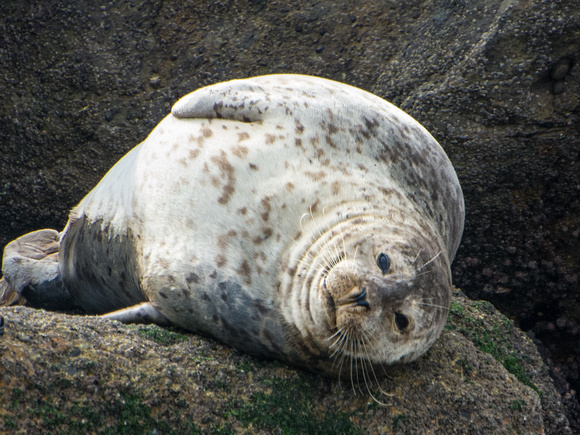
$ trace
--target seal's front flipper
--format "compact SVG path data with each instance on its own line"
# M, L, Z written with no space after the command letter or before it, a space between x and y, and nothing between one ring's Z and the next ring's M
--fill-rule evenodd
M101 317L109 319L117 320L123 323L133 323L148 324L152 323L161 326L170 326L171 322L148 302L147 302L112 312Z
M70 310L78 307L65 287L60 274L58 258L60 243L60 235L56 230L46 229L29 233L9 243L4 250L2 266L4 276L0 282L0 305L8 305L25 304L38 308L44 308L50 310Z

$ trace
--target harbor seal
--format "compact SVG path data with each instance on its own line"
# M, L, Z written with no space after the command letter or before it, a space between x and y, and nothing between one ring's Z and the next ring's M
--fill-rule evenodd
M126 322L150 322L172 325L215 338L238 350L262 357L274 358L331 376L358 373L369 378L375 367L412 361L424 354L440 335L448 313L451 294L451 265L463 231L464 205L461 187L448 157L431 135L415 120L383 99L354 87L321 78L298 75L269 75L217 84L197 90L179 100L146 140L126 154L73 210L64 231L40 230L8 244L3 261L5 302L15 295L55 306L72 301L86 311Z

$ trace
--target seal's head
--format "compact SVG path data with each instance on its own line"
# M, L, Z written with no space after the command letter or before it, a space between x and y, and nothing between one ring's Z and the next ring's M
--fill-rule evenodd
M379 235L369 235L350 250L353 254L340 257L322 273L317 289L325 301L321 308L327 311L330 323L336 331L329 340L334 356L364 359L377 364L390 364L415 360L427 350L440 334L446 318L451 296L451 283L448 265L439 251L426 248L426 244Z
M451 297L451 275L448 255L434 237L400 223L396 225L387 225L383 222L366 222L363 217L346 222L325 233L308 249L306 266L298 272L297 279L301 281L303 300L301 306L307 305L309 315L305 321L313 326L307 335L314 339L321 356L326 354L327 362L319 367L328 374L338 375L355 371L373 373L376 367L413 361L426 352L439 336L445 324Z

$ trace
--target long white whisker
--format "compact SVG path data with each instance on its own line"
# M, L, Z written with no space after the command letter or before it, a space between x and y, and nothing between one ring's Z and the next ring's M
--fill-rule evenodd
M422 251L423 250L419 250L418 254L417 255L411 263L414 264L417 260Z
M300 218L299 225L300 223L300 228L303 233L304 229L302 225L304 218L306 218L308 215L308 213L304 213Z
M338 330L336 330L338 331L331 336L326 339L326 341L330 341L331 340L342 333L343 329L342 328Z
M393 396L393 394L385 392L382 388L373 366L372 362L370 359L367 347L365 341L363 341L363 343L365 350L365 354L367 355L367 359L369 363L374 379L381 393L387 396ZM365 339L366 337L368 341L368 337L365 334Z
M335 343L334 342L333 346L338 343L338 346L330 357L331 358L333 358L337 353L342 351L343 345L345 342L345 337L344 335L340 337L339 337Z
M346 356L345 352L342 352L339 367L339 387L343 388L341 386L340 379L341 381L341 376L343 369L344 363Z
M363 377L365 381L365 385L367 389L367 392L374 401L380 405L385 406L389 406L389 405L385 403L380 401L372 392L369 384L372 384L372 380L370 377L370 372L365 370L363 366ZM389 395L386 393L381 389L375 374L375 381L379 387L380 391L384 394ZM374 369L372 368L372 364L370 360L366 360L366 363L368 363L372 370L374 376ZM368 382L367 379L367 375L368 377Z
M415 275L415 278L421 276L434 272L432 270L428 270L428 271L423 272Z
M443 251L439 251L434 257L422 266L416 269L416 271L418 271L422 269L428 265L428 264L432 263L435 259L439 257L439 256L442 252Z
M434 307L449 311L449 307L442 306L438 305L425 303L417 302L416 303L416 304L421 305Z
M358 362L359 358L357 357L353 357L355 360L355 367L356 381L358 388L358 389L362 396L362 394L364 394L361 388L361 385L359 377L359 373L360 371L358 367ZM358 355L359 354L358 349L358 340L353 340L353 343L354 355Z

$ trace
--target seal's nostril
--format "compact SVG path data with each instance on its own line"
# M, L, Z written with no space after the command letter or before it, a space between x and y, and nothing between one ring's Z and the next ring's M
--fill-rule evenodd
M369 303L366 299L367 296L367 292L366 287L363 287L361 292L353 298L353 302L358 306L363 306L367 308L368 309L370 309Z

